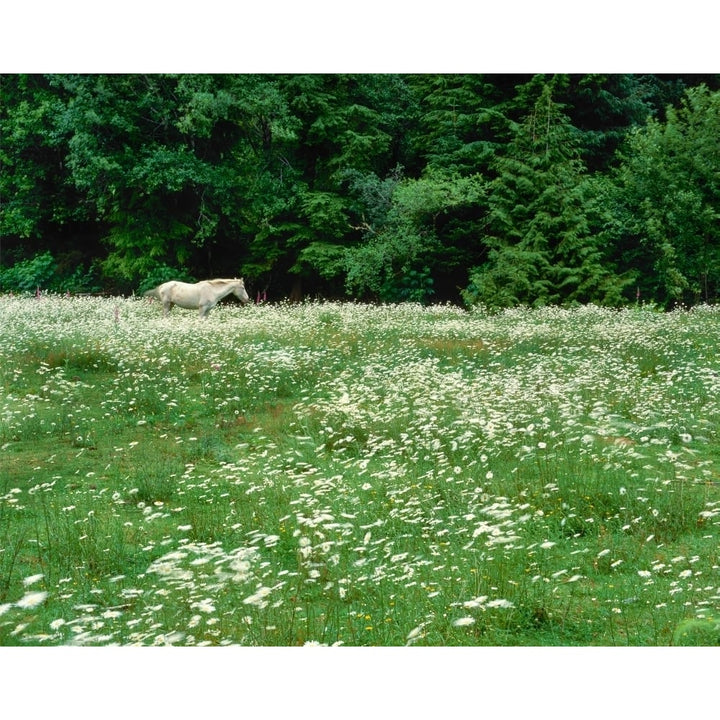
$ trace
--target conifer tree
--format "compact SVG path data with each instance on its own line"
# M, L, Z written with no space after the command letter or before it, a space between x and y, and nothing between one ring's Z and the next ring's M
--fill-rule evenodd
M523 92L535 90L535 98L527 117L518 127L505 155L498 157L492 166L496 176L490 184L488 201L490 208L486 233L482 240L488 249L488 261L470 271L471 282L464 294L466 301L493 307L504 307L517 304L537 305L562 302L619 302L621 288L612 282L612 270L605 265L602 251L591 231L587 211L591 190L580 155L577 134L553 96L553 82L543 83L532 88L523 88Z

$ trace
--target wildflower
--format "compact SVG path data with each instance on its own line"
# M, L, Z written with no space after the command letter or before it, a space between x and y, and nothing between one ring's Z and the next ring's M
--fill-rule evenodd
M243 599L243 604L250 604L255 605L261 608L265 607L267 605L267 601L264 599L271 593L271 589L267 587L260 587L255 593Z
M471 625L475 623L475 619L471 617L464 617L454 620L453 625L457 627L462 627Z
M652 573L650 571L646 570L640 570L636 573L641 577L646 578L651 577Z
M463 602L463 607L470 609L471 608L475 608L482 607L484 610L484 605L488 598L488 596L480 596L475 599Z
M552 541L546 541L542 543L539 547L543 549L549 549L553 547L556 543Z
M504 599L495 599L487 603L488 608L492 607L503 608L511 608L515 607L513 602Z
M42 603L48 597L48 592L42 591L28 593L16 603L16 606L25 609L31 609L36 607Z
M692 570L687 569L680 572L679 577L683 579L684 579L688 578L692 576Z
M23 586L27 587L41 580L45 576L41 573L34 575L28 577L23 580Z
M61 618L57 618L59 619L53 620L50 624L50 628L55 631L65 624L65 620Z
M184 632L176 631L158 637L162 640L162 644L167 645L171 645L175 643L180 642L185 636Z

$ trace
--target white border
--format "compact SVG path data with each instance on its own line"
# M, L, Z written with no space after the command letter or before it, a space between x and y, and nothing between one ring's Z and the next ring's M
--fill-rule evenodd
M566 0L510 0L501 4L478 0L446 0L441 3L409 3L398 0L366 0L360 4L324 0L247 2L208 0L199 3L128 0L107 5L87 0L29 0L23 3L6 3L2 14L4 31L0 52L0 72L421 72L596 72L681 73L711 72L718 69L716 13L711 3L688 0L681 6L614 0L586 5Z

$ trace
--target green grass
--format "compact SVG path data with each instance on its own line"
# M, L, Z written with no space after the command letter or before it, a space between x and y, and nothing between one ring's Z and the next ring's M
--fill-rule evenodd
M292 645L309 643L357 645L691 645L718 644L720 476L720 314L715 307L663 314L640 308L617 313L596 308L515 310L492 316L446 307L315 304L217 307L205 323L179 310L165 320L156 306L136 299L0 298L0 645Z

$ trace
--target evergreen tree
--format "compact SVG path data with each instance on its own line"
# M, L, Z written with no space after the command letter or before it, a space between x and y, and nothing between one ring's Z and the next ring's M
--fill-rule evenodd
M413 93L417 115L413 131L412 149L419 163L416 170L412 156L406 163L408 172L418 177L426 166L463 175L485 174L494 155L511 136L511 129L504 103L514 96L515 85L526 80L527 76L445 75L422 75L408 77L408 83Z
M489 188L489 212L487 230L482 243L489 249L486 262L470 271L470 284L464 294L466 302L483 304L489 307L505 307L518 304L537 305L562 302L586 302L619 303L622 283L614 283L612 269L606 266L601 248L591 231L588 214L591 190L580 155L577 132L553 97L554 84L534 81L521 89L523 94L536 94L532 109L517 131L504 156L497 157L493 168L496 175Z

